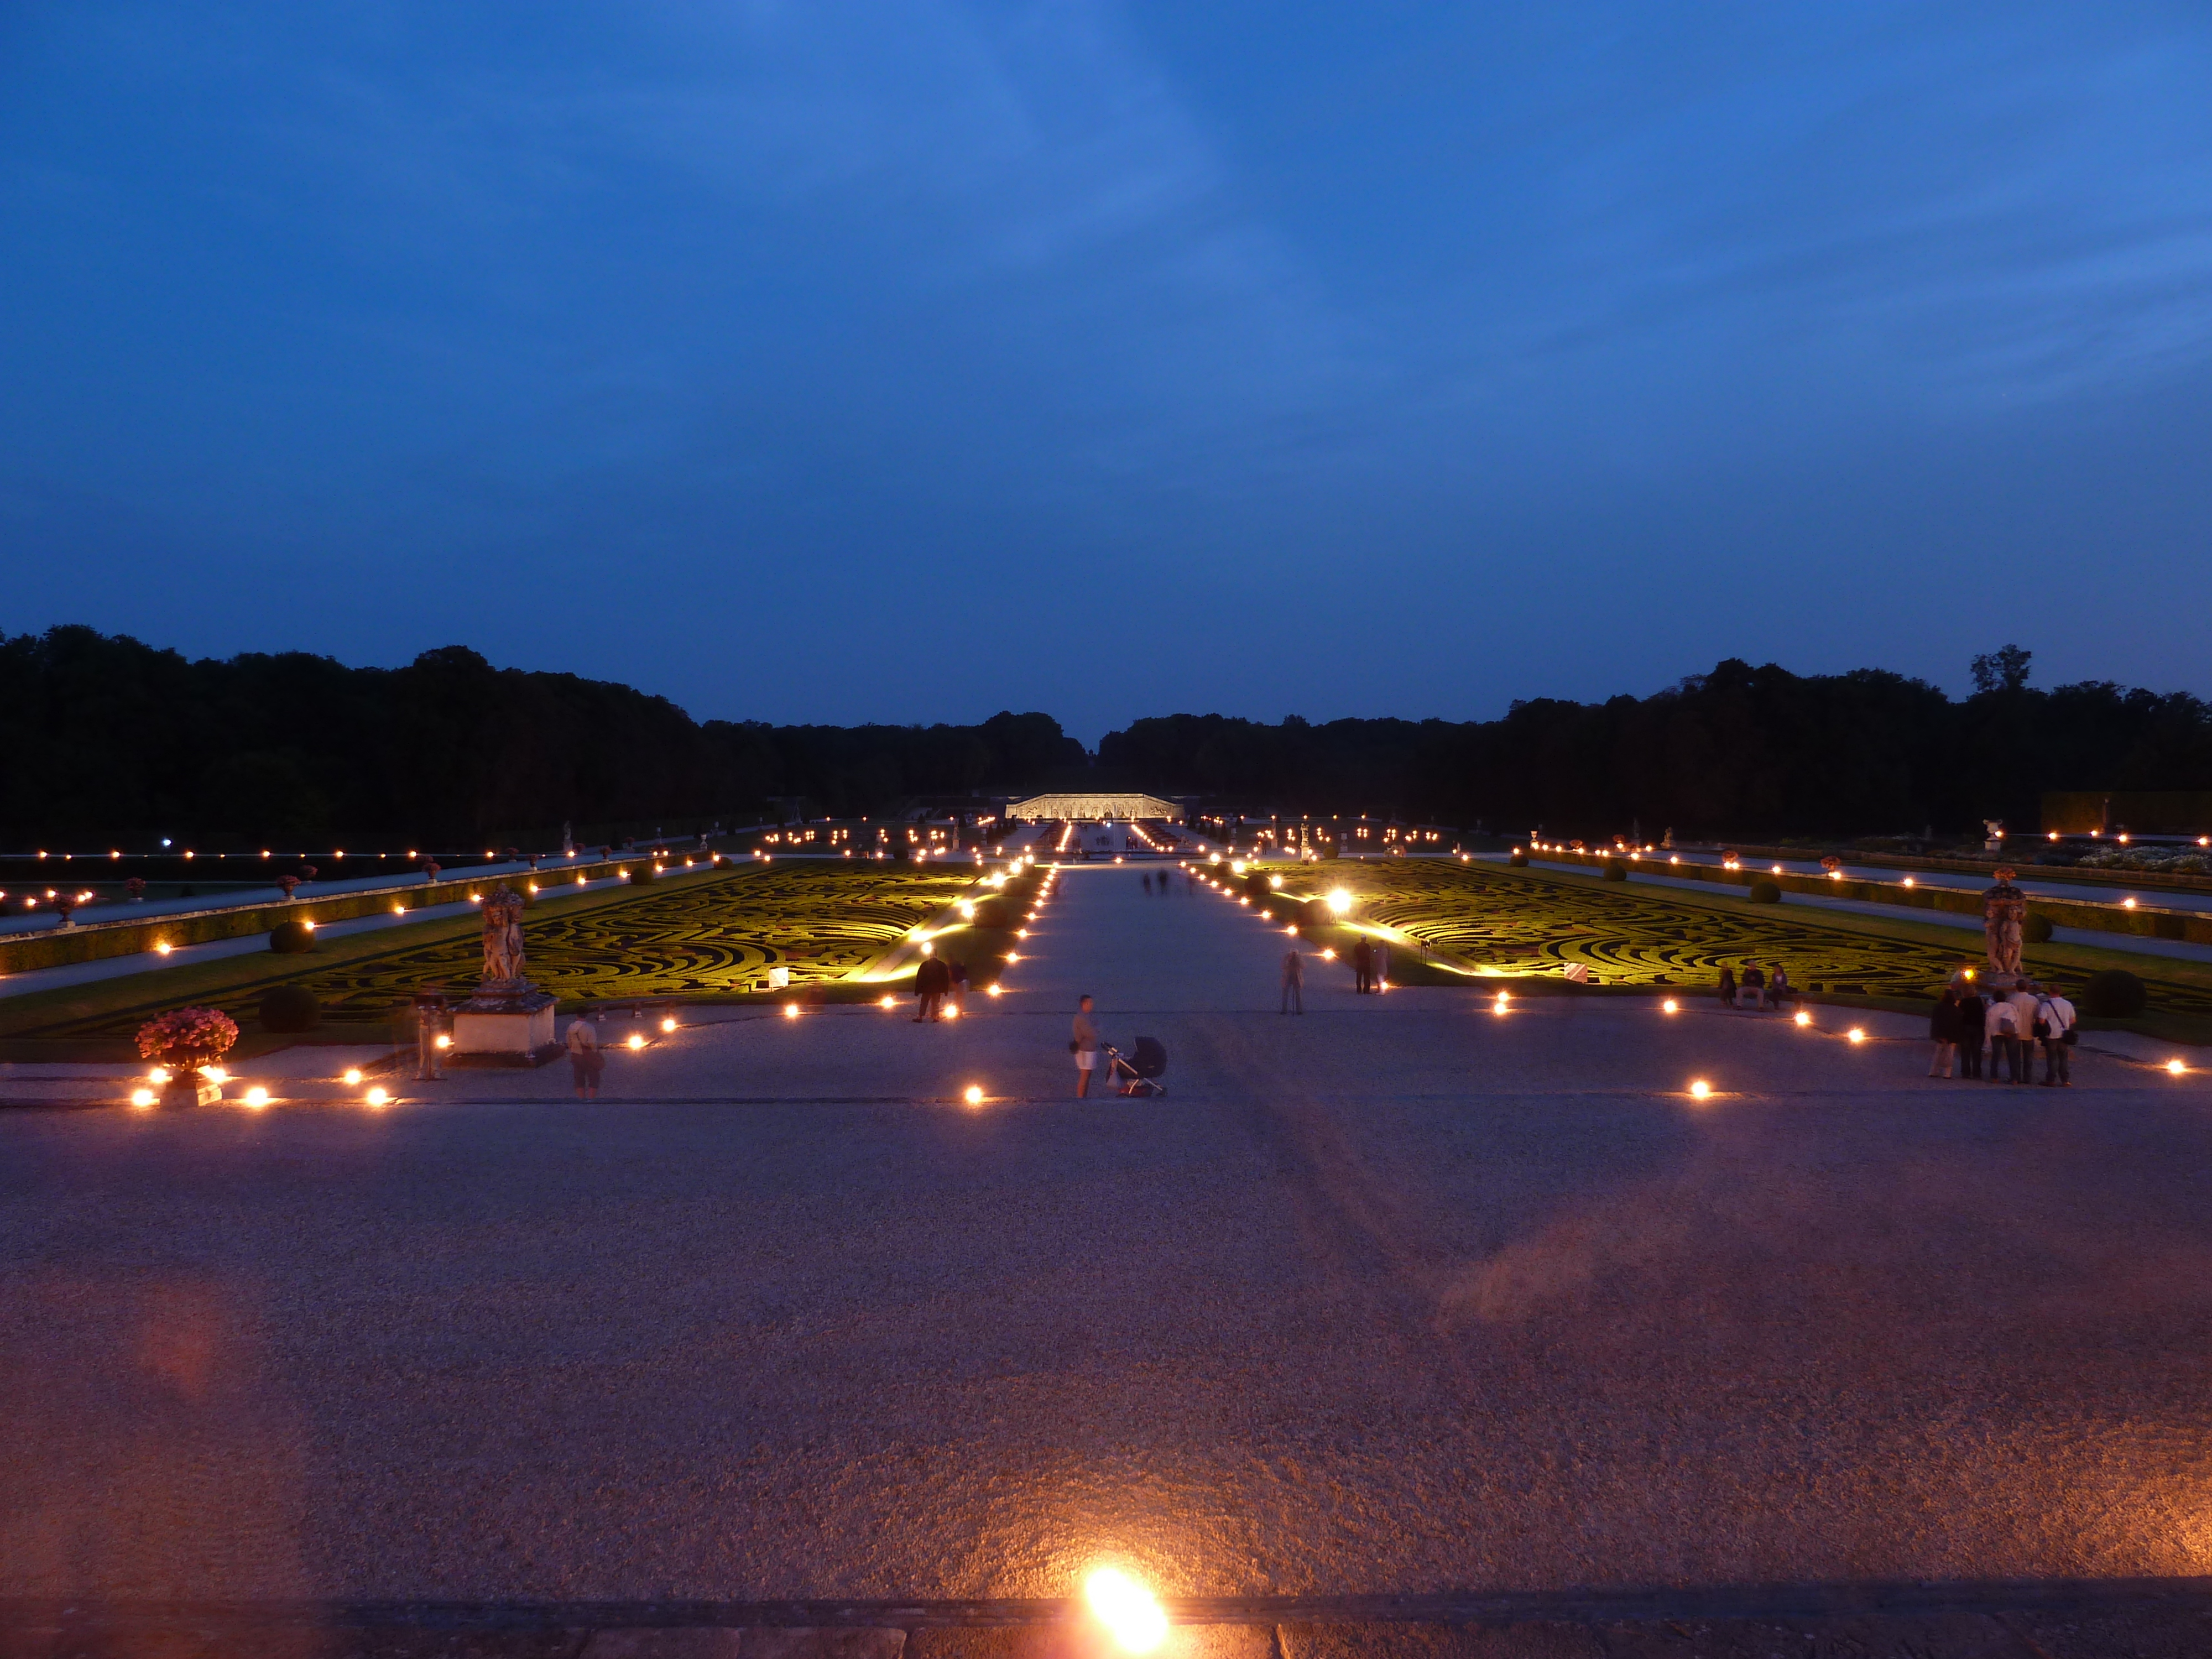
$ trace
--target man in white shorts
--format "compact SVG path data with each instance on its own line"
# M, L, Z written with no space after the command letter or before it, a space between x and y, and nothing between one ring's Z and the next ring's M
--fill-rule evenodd
M1099 1043L1097 1030L1090 1017L1093 1006L1093 999L1086 994L1079 999L1079 1011L1073 1022L1071 1048L1079 1068L1078 1098L1087 1097L1089 1085L1097 1065L1099 1053Z

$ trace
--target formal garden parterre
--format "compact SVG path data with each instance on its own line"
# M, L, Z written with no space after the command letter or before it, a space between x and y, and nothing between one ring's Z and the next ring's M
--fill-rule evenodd
M971 891L977 872L969 868L779 862L711 875L676 878L603 896L543 897L525 915L528 977L566 1002L735 998L765 992L769 969L787 968L792 986L817 993L843 982L907 939L913 930ZM252 1028L261 998L278 984L301 986L315 997L325 1024L365 1027L388 1022L426 987L465 994L479 978L483 945L472 919L407 929L409 943L380 935L380 951L349 939L324 956L233 958L203 968L134 976L47 1003L49 1018L9 1022L13 1036L108 1037L131 1034L147 1016L179 1000L171 981L190 974L198 981L191 995ZM949 939L947 947L975 952L979 978L994 969L998 945L987 924L995 919L987 902L967 946Z
M1559 980L1578 965L1595 985L1635 989L1703 988L1716 983L1721 969L1782 963L1796 985L1816 994L1917 1002L1934 998L1952 971L1981 963L1980 936L1931 924L1756 906L1732 896L1677 894L1650 884L1438 860L1314 864L1285 874L1279 898L1307 908L1338 887L1353 896L1353 917L1419 946L1445 978L1494 977ZM2027 967L2040 979L2078 982L2089 972L2121 959L2144 980L2154 1012L2212 1018L2212 975L2194 965L2076 946L2031 949ZM1392 974L1408 978L1423 965L1401 956Z

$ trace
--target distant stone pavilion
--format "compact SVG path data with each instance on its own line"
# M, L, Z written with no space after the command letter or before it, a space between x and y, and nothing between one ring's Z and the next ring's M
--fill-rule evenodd
M1109 822L1113 821L1181 821L1184 810L1179 804L1145 793L1048 793L1011 804L1006 810L1009 817L1026 821Z

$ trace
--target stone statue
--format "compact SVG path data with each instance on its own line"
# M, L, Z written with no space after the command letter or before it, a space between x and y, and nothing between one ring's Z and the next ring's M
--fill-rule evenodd
M1984 893L1985 952L1990 975L2018 975L2021 970L2022 929L2027 912L2027 896L2014 884L2014 869L2002 866L1995 871L1996 883Z
M502 882L486 896L483 904L483 980L487 988L520 988L526 983L524 978L524 945L520 919L524 906L524 898Z

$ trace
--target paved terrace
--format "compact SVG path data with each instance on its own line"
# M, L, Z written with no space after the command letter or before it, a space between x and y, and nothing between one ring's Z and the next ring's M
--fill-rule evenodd
M1145 898L1133 866L1066 874L1006 996L939 1027L866 1007L702 1024L611 1063L605 1101L573 1102L563 1072L465 1076L376 1113L301 1086L272 1110L0 1112L0 1589L20 1638L155 1599L309 1606L317 1619L480 1620L487 1651L716 1652L732 1625L871 1626L876 1652L1035 1652L1083 1569L1116 1559L1192 1604L1183 1652L2039 1652L2203 1651L2197 1588L2117 1583L2207 1572L2212 1437L2212 1089L2116 1055L2087 1055L2072 1091L1927 1080L1921 1044L1634 1000L1532 1000L1502 1018L1471 990L1353 997L1340 975L1316 972L1303 1020L1275 1013L1279 935L1217 896ZM1066 1007L1090 989L1110 1040L1158 1034L1172 1053L1167 1102L1072 1101ZM181 1622L222 1652L245 1639L206 1612Z

